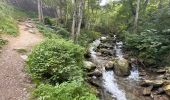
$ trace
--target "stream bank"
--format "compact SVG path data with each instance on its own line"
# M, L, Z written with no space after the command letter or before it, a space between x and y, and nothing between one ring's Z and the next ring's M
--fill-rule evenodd
M101 37L101 38L94 41L91 45L89 49L89 57L86 62L86 68L88 64L88 82L92 85L98 88L99 94L101 100L169 100L168 96L164 94L156 94L154 97L151 91L155 89L150 87L152 86L144 87L146 86L141 86L141 84L144 84L145 80L150 79L151 75L148 75L149 72L145 71L144 69L140 67L134 58L132 58L129 60L125 57L122 49L123 45L124 44L120 41L116 39L116 35L112 36L114 37ZM94 67L89 67L90 65Z

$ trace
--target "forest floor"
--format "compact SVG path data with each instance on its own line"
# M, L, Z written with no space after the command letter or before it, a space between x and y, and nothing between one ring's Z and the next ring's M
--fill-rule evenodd
M32 21L25 21L19 23L19 35L15 37L7 35L3 35L2 38L8 40L8 44L2 48L0 55L0 100L27 100L29 95L29 89L33 86L31 83L31 81L25 71L25 61L27 57L27 54L29 54L34 46L43 40L43 38L42 34L39 33L35 27L35 26ZM23 54L24 53L20 53L24 51L25 53L27 50L27 53Z

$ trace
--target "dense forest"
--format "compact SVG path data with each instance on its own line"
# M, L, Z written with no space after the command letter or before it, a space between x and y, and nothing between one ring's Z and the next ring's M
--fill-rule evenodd
M170 0L0 0L0 68L2 69L0 72L0 100L169 100L170 98Z

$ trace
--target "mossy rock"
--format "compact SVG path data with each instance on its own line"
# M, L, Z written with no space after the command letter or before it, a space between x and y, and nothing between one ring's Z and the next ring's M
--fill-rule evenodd
M121 59L116 59L114 62L114 71L116 75L121 76L126 76L130 75L130 69L128 60L127 60L123 58L119 58Z

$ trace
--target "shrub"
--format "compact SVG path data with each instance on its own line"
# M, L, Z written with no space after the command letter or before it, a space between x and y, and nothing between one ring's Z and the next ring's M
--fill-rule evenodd
M45 26L41 23L38 23L37 28L38 26L39 31L44 34L44 36L48 37L49 38L61 38L62 37L68 39L69 37L69 32L65 29L60 27L50 26Z
M74 44L70 41L67 41L63 39L48 39L34 49L32 53L29 57L28 64L28 69L30 73L33 78L38 80L43 81L43 80L51 83L55 83L57 82L61 83L61 82L75 79L80 78L82 74L84 49L79 46Z
M7 33L11 35L17 35L18 31L17 21L16 19L20 18L21 20L21 17L26 17L26 14L24 13L20 10L14 7L2 2L1 0L0 3L0 32L3 33Z
M99 32L92 31L82 30L82 31L79 37L78 42L81 46L87 47L89 43L90 43L101 36L101 33Z
M39 86L38 87L33 93L33 97L34 97L38 100L98 100L91 90L85 85L80 82L78 82L74 81L70 83L66 83L66 82L59 85L58 83L56 86L42 84Z
M134 51L139 57L139 58L143 59L146 64L151 65L158 65L162 64L163 58L169 51L168 51L170 47L170 42L168 37L170 36L162 35L163 33L158 32L157 30L151 29L149 30L147 30L138 34L134 34L126 33L125 34L126 47L129 48L129 49Z

